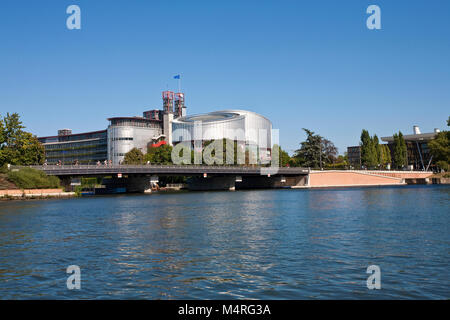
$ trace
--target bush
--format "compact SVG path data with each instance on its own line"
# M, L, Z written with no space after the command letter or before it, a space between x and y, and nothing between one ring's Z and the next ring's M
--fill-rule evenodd
M48 176L43 172L35 169L29 168L23 168L16 171L8 171L8 180L14 183L18 187L22 189L35 189L54 188L58 188L60 185L60 180L55 176Z
M449 171L449 163L445 161L439 161L436 163L438 167L447 172Z

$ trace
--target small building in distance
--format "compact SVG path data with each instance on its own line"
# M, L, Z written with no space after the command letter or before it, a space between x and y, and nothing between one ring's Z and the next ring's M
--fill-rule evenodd
M433 160L428 147L428 142L435 138L435 136L441 131L437 128L434 129L434 132L428 133L421 133L419 126L413 126L413 134L409 135L403 135L407 148L407 157L408 165L411 169L418 170L428 170L432 164L432 160ZM388 137L382 137L381 140L388 143L392 156L393 152L394 139L392 135Z
M349 165L353 167L354 168L360 168L362 163L361 162L361 147L359 146L349 146L351 147L347 147L347 153Z
M45 157L48 164L56 164L60 162L63 164L72 164L76 162L80 164L93 164L98 161L104 161L107 157L107 130L103 130L83 133L73 134L70 129L58 130L58 136L39 137L38 139L44 147L45 151Z

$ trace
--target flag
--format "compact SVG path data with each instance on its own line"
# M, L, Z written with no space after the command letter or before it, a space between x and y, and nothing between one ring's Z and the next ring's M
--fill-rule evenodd
M180 75L176 75L175 74L174 79L180 79Z

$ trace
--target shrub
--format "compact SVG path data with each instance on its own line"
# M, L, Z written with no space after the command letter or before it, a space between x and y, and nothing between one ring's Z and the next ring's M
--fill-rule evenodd
M436 163L438 167L447 172L449 171L449 163L445 161L439 161Z
M8 171L8 180L14 183L18 187L22 189L32 189L53 188L57 188L61 185L59 179L55 176L48 176L43 172L35 169L29 168L23 168L16 171Z

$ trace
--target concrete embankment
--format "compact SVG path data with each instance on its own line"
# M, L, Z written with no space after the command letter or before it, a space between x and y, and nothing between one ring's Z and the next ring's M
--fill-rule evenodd
M14 189L0 190L0 199L26 199L47 198L64 198L76 196L74 192L66 192L62 189L58 188L59 189Z
M450 178L445 178L442 177L438 178L432 178L433 184L450 184Z
M331 170L327 171L311 171L309 175L309 181L303 188L347 187L376 186L402 185L411 184L425 184L432 183L431 177L433 173L429 172L422 172L416 171L412 172L394 171L389 171L337 170ZM294 185L293 188L297 188Z

